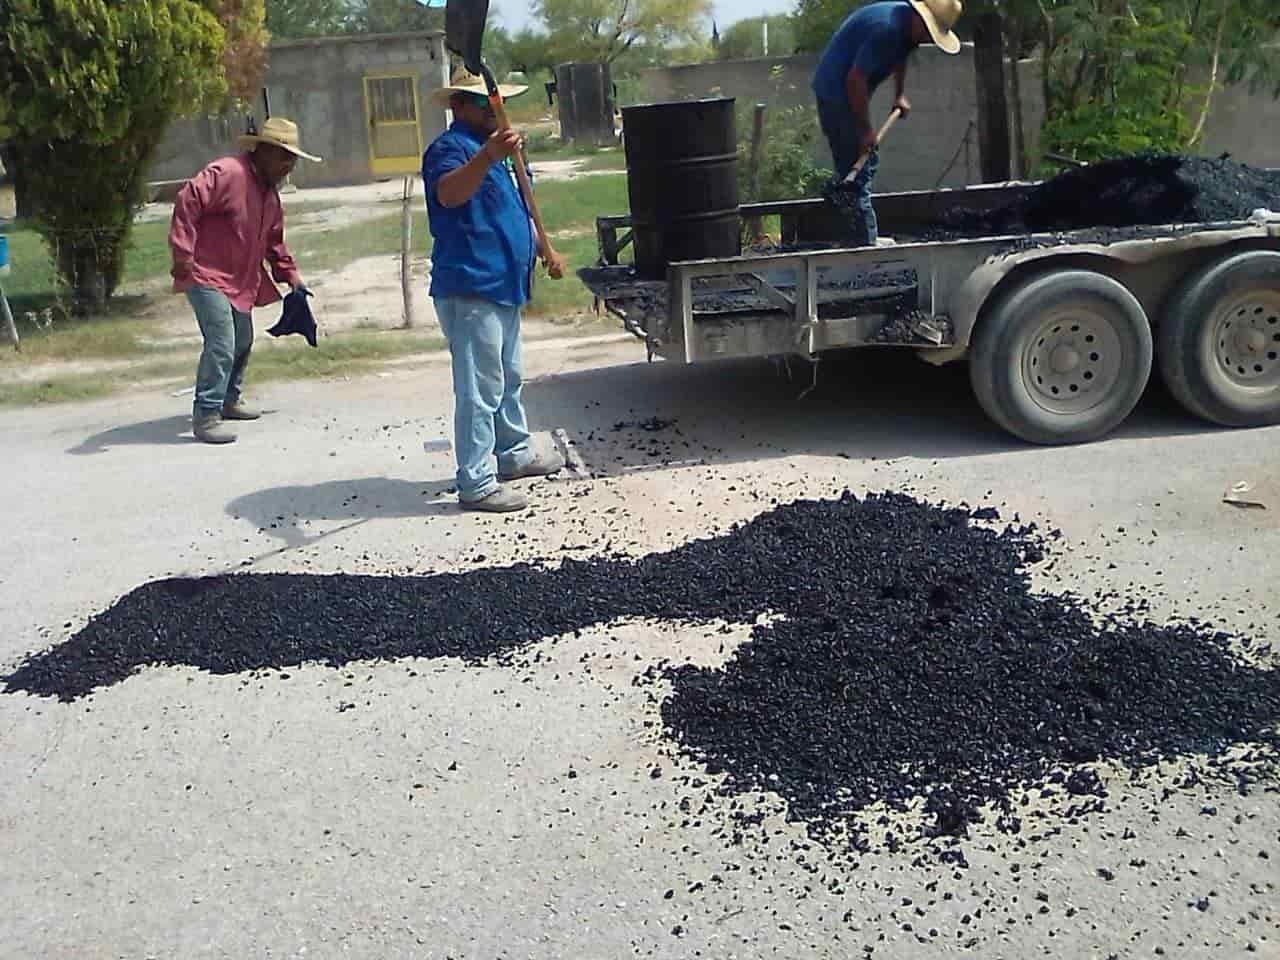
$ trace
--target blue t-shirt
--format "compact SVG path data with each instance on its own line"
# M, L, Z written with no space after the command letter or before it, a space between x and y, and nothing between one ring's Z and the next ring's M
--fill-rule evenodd
M536 247L533 223L510 166L506 163L492 165L478 190L469 201L455 208L444 207L437 199L437 187L441 178L469 162L483 147L485 138L457 120L424 151L422 171L430 229L434 239L430 297L475 296L506 306L523 306L529 299Z
M811 86L820 100L847 102L846 80L851 70L857 67L867 79L869 95L916 47L911 38L910 23L914 11L906 0L885 0L869 4L853 12L833 35L821 56Z

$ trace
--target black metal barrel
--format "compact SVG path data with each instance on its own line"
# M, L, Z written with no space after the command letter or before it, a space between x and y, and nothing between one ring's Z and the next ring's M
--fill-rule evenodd
M737 172L737 148L734 101L731 97L693 101L650 104L623 108L622 115L635 260L638 275L652 280L664 277L669 262L739 255L742 247Z

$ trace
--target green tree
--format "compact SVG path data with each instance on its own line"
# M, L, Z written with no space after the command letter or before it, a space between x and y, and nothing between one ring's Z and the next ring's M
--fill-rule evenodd
M1274 52L1266 45L1280 29L1280 7L1257 0L1163 0L1060 0L1045 4L1042 79L1047 114L1042 138L1047 149L1088 161L1141 150L1181 152L1199 146L1217 88L1246 82L1255 88L1265 84L1278 93Z
M554 52L548 34L525 28L510 37L508 49L510 68L524 72L530 79L537 74L546 74L554 70L556 63Z
M764 25L768 27L769 54L775 56L792 54L797 44L792 18L787 15L770 16L749 18L732 24L722 32L716 54L717 60L738 59L765 56L764 43Z
M223 104L229 96L226 56L232 49L248 55L245 68L231 70L237 90L253 90L259 82L253 72L261 57L251 46L261 34L262 3L179 0L8 0L0 9L0 88L7 92L0 104L0 126L10 128L10 147L26 178L34 209L34 221L80 306L99 307L117 287L134 211L142 200L148 163L170 120L203 104Z
M224 30L223 63L223 74L226 84L226 97L235 102L252 102L259 89L266 69L269 35L265 25L265 0L201 0L204 6L216 15Z
M855 8L871 0L862 0L851 5L847 0L797 0L793 23L796 48L801 52L817 53L823 49L832 35Z
M439 30L444 26L443 9L425 7L412 0L356 0L350 28L356 32L379 34Z
M711 13L711 0L534 0L533 9L546 25L557 62L575 61L613 63L638 44L674 46L690 43L705 43L704 25Z
M1280 72L1271 42L1280 30L1280 6L1259 0L970 0L956 29L962 39L975 42L975 67L984 116L984 157L1000 160L997 142L1010 142L1021 169L1026 170L1028 133L1022 129L1020 76L1014 70L1007 93L1014 109L1007 111L1003 64L1004 58L1039 57L1045 121L1040 140L1042 149L1089 160L1142 150L1185 151L1199 145L1216 89L1242 82L1280 94ZM798 46L809 51L820 51L851 9L839 0L799 0L795 20ZM1006 111L1015 118L1012 133L1004 131Z
M266 7L266 27L272 39L283 40L339 35L351 31L357 12L350 0L268 0Z

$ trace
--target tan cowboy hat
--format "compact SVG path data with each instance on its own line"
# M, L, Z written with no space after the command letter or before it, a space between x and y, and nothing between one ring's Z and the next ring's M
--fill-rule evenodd
M962 13L962 0L910 0L911 4L921 17L936 45L946 53L955 54L961 50L961 41L952 30Z
M476 94L485 97L489 95L484 79L463 67L455 71L449 84L431 93L432 100L441 105L447 105L449 98L455 93ZM523 94L529 88L525 85L515 84L499 84L498 90L504 100Z
M304 152L299 146L299 138L297 125L291 121L280 117L273 117L266 120L257 134L246 134L238 137L238 145L245 150L251 150L260 143L271 144L297 156L315 162L322 162L321 158Z

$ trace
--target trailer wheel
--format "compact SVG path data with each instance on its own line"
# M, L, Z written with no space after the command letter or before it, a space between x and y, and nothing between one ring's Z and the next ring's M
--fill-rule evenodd
M1063 270L1036 277L1008 292L992 305L975 331L970 358L970 381L983 410L1006 430L1027 441L1043 444L1065 444L1089 441L1105 435L1121 423L1137 404L1149 379L1153 352L1150 326L1139 302L1123 285L1105 275L1083 270Z
M1280 423L1280 252L1252 251L1228 257L1196 275L1173 296L1158 331L1158 357L1163 378L1171 393L1188 412L1216 424L1237 427Z

